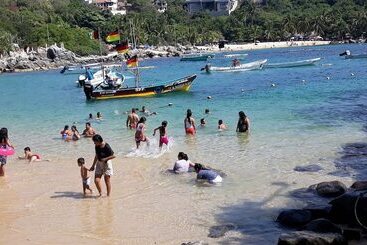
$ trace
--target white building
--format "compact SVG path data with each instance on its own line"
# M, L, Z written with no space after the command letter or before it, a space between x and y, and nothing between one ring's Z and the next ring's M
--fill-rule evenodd
M185 5L186 8L189 13L193 14L199 12L206 11L213 15L219 16L220 15L228 15L236 9L238 5L238 0L186 0Z
M124 15L126 15L126 11L127 1L125 0L85 0L85 1L98 7L105 10L110 10L113 15L119 14Z

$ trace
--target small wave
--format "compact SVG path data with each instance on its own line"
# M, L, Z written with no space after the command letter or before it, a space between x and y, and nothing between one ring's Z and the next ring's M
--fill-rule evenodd
M174 139L171 137L169 137L169 142L167 146L163 144L162 148L159 148L159 144L158 140L154 139L151 139L149 145L145 144L147 143L142 143L139 149L134 148L125 156L128 157L136 157L151 158L153 159L161 157L161 156L170 151L170 150L174 144Z

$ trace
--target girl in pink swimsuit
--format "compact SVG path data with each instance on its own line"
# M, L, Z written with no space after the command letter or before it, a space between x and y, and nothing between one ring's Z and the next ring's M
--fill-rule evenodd
M153 136L155 136L157 130L159 130L160 135L159 146L161 148L163 144L169 145L168 144L169 140L168 139L167 132L166 128L168 123L166 122L168 121L163 121L161 125L162 126L160 126L155 129L154 130Z

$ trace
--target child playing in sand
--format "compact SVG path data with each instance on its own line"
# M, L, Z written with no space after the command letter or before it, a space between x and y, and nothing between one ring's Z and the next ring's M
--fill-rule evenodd
M169 145L168 144L169 140L168 139L167 132L166 128L168 123L166 122L168 121L163 121L161 125L162 126L160 126L155 129L154 130L153 136L155 136L157 130L159 130L160 135L159 146L161 148L163 144Z
M92 188L91 190L90 185L91 179L88 173L89 170L84 166L85 162L85 159L83 158L78 158L77 162L79 167L80 167L80 171L83 185L83 189L84 197L86 194L86 190L89 190L91 194L92 192L93 194Z
M31 151L30 147L25 147L24 150L24 157L19 156L18 158L20 159L24 159L29 161L29 163L42 161L40 155L36 154L33 154Z

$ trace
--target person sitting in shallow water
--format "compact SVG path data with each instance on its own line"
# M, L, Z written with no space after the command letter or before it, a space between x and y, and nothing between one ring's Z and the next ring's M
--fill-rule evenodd
M194 167L195 171L197 174L197 180L200 180L207 181L210 183L218 183L222 182L222 178L215 170L206 168L201 164L199 163L195 163Z
M190 167L194 167L194 165L188 158L187 154L186 154L183 152L179 152L178 156L178 160L176 161L174 165L173 170L176 174L189 172Z
M18 159L22 159L30 161L29 162L29 163L42 161L40 156L41 155L32 153L30 147L25 147L24 150L24 157L19 156ZM49 160L44 160L47 161Z

